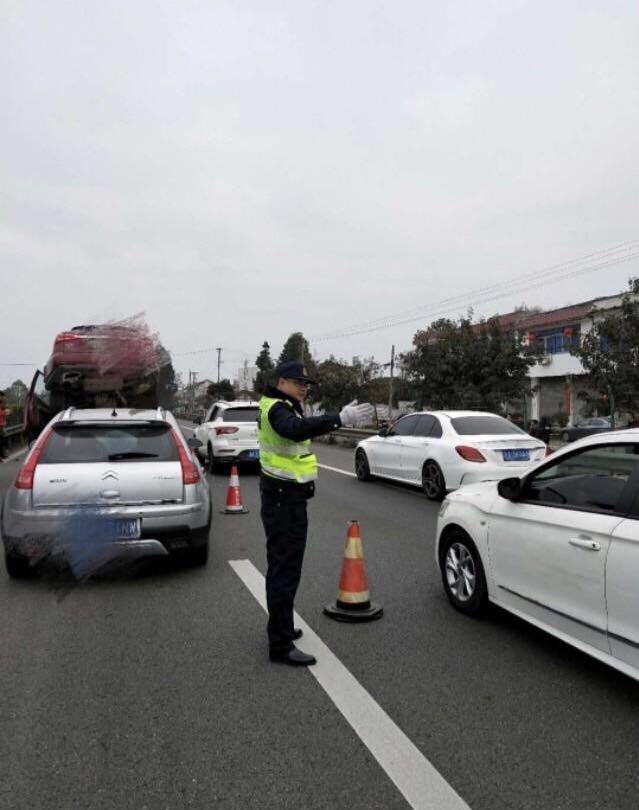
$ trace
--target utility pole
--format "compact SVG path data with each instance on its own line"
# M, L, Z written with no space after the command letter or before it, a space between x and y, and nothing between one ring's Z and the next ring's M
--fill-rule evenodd
M216 350L218 356L217 363L217 381L219 384L220 380L220 375L221 357L222 347L217 347Z
M390 423L392 419L393 388L394 371L395 353L395 347L396 346L392 345L391 354L390 369L389 392L388 417Z

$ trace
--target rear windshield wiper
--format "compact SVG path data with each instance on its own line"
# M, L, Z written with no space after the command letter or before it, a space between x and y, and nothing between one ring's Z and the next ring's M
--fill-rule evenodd
M148 458L157 458L159 454L134 451L125 452L115 453L108 455L108 460L111 461L127 459Z

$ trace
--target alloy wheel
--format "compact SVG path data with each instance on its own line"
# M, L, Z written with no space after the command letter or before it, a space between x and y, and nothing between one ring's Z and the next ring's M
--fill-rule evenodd
M355 470L357 477L360 481L364 481L370 479L370 469L366 455L362 451L356 452L355 461Z
M449 547L445 561L445 573L448 586L454 597L460 602L466 602L471 599L475 592L476 578L475 564L472 555L466 546L460 542L455 542Z
M423 489L426 495L429 499L436 500L443 497L442 493L444 488L442 473L437 465L429 461L423 469L422 478Z

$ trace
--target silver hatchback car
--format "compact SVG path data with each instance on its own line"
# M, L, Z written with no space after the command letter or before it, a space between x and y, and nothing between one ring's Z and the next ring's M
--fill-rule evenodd
M164 410L96 409L85 410L70 408L52 418L32 447L15 481L6 494L0 518L0 534L4 543L7 572L13 577L27 577L35 572L37 563L45 559L65 557L76 575L88 574L112 558L175 553L189 558L194 564L205 565L208 559L211 500L207 481L192 451L196 440L185 440L173 415Z

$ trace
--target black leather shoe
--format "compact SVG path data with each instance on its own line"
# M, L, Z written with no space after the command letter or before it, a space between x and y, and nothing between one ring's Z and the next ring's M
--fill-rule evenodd
M270 652L270 660L273 662L283 663L294 666L309 666L317 663L316 658L303 652L295 647L292 648L292 649L284 653Z
M303 631L299 628L295 628L293 632L293 640L296 640L300 639L303 635Z

